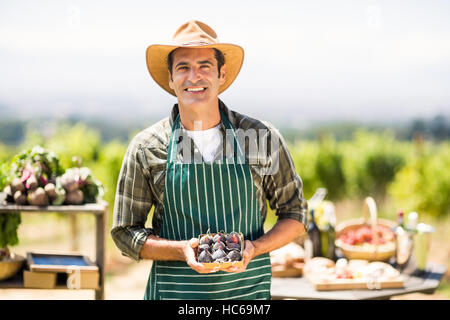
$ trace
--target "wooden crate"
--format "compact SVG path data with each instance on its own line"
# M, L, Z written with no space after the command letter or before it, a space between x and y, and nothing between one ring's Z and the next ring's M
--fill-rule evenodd
M34 279L33 283L34 287L44 279L45 275L63 273L67 275L67 279L65 282L65 286L70 289L99 289L99 269L88 257L81 255L57 254L36 253L28 252L27 257L29 272L27 275L30 279Z

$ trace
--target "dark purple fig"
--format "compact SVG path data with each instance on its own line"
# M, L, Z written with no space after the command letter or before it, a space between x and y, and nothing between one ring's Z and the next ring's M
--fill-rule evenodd
M241 249L241 245L237 243L228 243L227 248L228 251L235 250L236 250L240 251Z
M205 263L210 263L214 260L213 259L211 255L208 250L204 250L199 254L198 258L198 262Z
M219 249L220 250L215 251L212 256L213 260L216 260L224 257L227 256L225 252L223 250Z
M213 243L213 238L211 236L207 235L203 236L200 240L200 245L204 244L208 244L209 245Z
M221 233L217 233L214 237L214 239L213 237L214 242L220 242L225 243L226 241L226 236L225 236Z
M228 237L226 243L227 241L227 246L230 243L234 243L238 244L240 242L239 239L239 235L235 232L231 232Z
M230 251L227 257L231 260L229 261L239 261L243 258L242 257L239 251L233 250L231 251Z
M225 257L217 259L216 262L222 263L226 262L230 262L231 261L229 257L227 256L225 256Z
M215 251L221 249L221 250L225 250L225 244L221 242L216 242L213 247L214 252Z
M199 245L198 248L199 252L201 252L205 250L208 251L210 251L210 246L207 244L201 244L203 245Z

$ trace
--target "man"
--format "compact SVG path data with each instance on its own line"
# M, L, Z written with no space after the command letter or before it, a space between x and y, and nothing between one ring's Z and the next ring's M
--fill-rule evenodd
M181 26L174 35L174 45L151 45L147 50L147 66L152 77L164 90L177 97L178 103L173 106L171 116L144 130L134 137L127 150L120 173L115 201L112 237L123 254L136 260L153 259L144 299L270 299L271 268L269 252L282 246L305 233L307 206L303 196L302 185L284 141L275 128L268 124L230 110L217 96L230 86L239 72L243 61L243 49L236 45L219 43L215 31L200 21L189 21ZM222 230L226 232L241 232L245 237L244 262L243 267L230 267L224 271L206 268L195 259L199 234L216 233ZM278 221L271 230L264 234L263 225L267 211L267 201L276 211ZM154 207L152 228L145 228L148 212ZM254 146L264 146L256 151Z

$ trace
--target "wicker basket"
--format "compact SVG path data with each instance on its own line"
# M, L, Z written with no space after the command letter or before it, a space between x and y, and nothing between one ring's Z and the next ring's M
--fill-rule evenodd
M396 246L395 241L388 242L384 244L378 245L375 244L366 246L356 245L350 245L345 243L339 239L339 236L351 230L364 226L369 226L375 231L378 224L391 228L395 226L395 222L389 220L379 219L377 217L377 211L375 202L372 197L367 197L364 202L363 213L363 218L350 220L340 223L336 228L336 239L335 244L337 248L340 248L344 256L348 259L362 259L372 261L387 261L395 254ZM375 243L377 243L377 232L373 231ZM368 213L370 213L370 222L368 222Z
M15 275L21 269L23 264L26 259L24 257L17 255L11 254L11 257L5 259L0 261L0 281L3 280L7 279Z

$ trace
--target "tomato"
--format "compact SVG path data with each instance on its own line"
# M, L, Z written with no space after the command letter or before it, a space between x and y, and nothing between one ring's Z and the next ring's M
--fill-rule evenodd
M363 226L355 230L350 230L346 233L340 236L341 241L347 244L352 245L361 245L365 243L375 244L374 238L374 234L372 228L368 226ZM383 244L390 241L393 241L395 237L392 231L386 226L378 225L376 230L378 239L376 244Z

